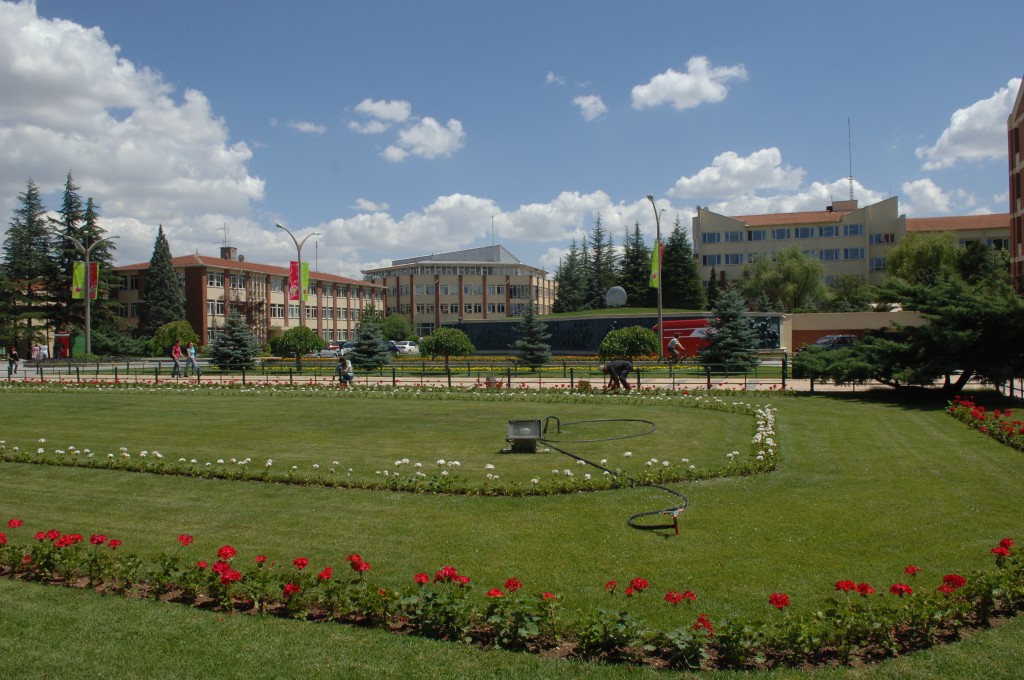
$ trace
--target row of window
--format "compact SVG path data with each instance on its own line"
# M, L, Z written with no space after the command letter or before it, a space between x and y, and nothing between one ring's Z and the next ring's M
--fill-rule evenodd
M482 275L493 276L531 276L539 274L537 270L519 266L457 266L451 265L441 266L421 265L386 271L382 270L365 271L366 275L376 278L418 275L449 275L453 276L458 275L478 276Z
M330 284L319 284L315 282L310 282L307 292L309 296L317 296L318 286L324 298L333 298L336 294L342 298L356 295L356 289L343 284L339 289ZM221 272L207 272L207 287L223 288L225 283L225 274ZM246 278L245 274L227 274L228 288L238 290L244 290ZM281 293L285 291L287 286L287 279L280 277L269 277L269 291ZM263 278L251 278L250 283L250 289L258 293L263 287ZM131 276L125 278L130 289L138 289L138 276ZM379 299L380 291L372 292ZM179 275L180 281L184 281L183 275Z
M824 261L836 261L843 260L852 261L865 259L865 250L862 246L856 248L808 250L801 251L809 258ZM765 253L727 253L723 254L708 254L702 256L702 266L740 265L753 263L763 257L771 254Z
M417 297L435 295L435 290L439 296L455 296L459 294L458 287L446 284L416 284L414 289ZM507 288L509 296L514 299L527 299L539 293L539 287L527 285L509 285ZM481 284L463 284L462 291L463 296L483 296L485 287ZM410 296L411 287L407 284L393 286L388 289L389 296ZM498 284L489 285L486 287L487 297L505 296L507 286Z
M804 239L811 238L852 237L864 236L865 231L864 224L846 224L844 225L831 225L796 227L783 227L768 229L734 230L722 232L705 232L701 235L702 243L711 244L725 242L762 241L773 240ZM881 235L873 233L872 237ZM889 235L894 239L894 233Z
M483 303L467 303L462 306L462 314L483 314L484 307ZM440 304L437 308L442 315L458 315L461 307L457 304ZM416 303L415 308L415 314L435 314L435 305L428 303ZM505 302L498 303L488 303L486 307L488 314L504 314L506 310ZM388 313L408 314L411 308L410 304L400 304L400 305L388 307Z

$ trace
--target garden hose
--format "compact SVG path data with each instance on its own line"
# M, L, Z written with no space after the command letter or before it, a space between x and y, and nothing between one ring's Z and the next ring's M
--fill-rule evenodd
M688 508L689 500L684 494L658 484L640 484L630 479L637 486L653 487L667 492L681 499L681 503L660 510L637 513L627 518L627 525L634 529L645 530L674 529L675 535L679 534L678 516ZM644 423L651 427L647 431L594 439L576 439L572 440L550 439L545 437L549 420L555 420L560 435L562 423L555 417L551 416L544 419L543 431L540 441L562 454L597 468L619 478L618 473L588 459L565 450L555 445L556 442L589 443L609 441L647 435L655 431L656 427L653 422L642 419L594 419L577 421L566 423L566 426L602 422L623 422ZM642 524L637 521L641 518L654 516L672 516L672 522L660 524Z

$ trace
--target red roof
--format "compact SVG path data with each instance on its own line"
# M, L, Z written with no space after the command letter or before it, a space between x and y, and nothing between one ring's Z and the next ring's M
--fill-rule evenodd
M906 218L906 227L908 232L928 232L974 230L982 230L1005 229L1009 232L1010 222L1010 217L1008 213L974 215L916 218Z
M272 265L207 256L195 254L171 258L174 268L181 268L200 267L226 269L237 271L260 273L285 277L289 276L289 269ZM331 274L311 271L309 276L317 280L350 285L359 285L383 288L381 285ZM135 270L144 270L149 268L150 262L139 263L115 267L114 271L120 272Z
M742 222L748 226L771 226L805 224L839 223L842 217L854 211L832 211L824 210L820 211L766 214L742 216L733 216L732 219Z

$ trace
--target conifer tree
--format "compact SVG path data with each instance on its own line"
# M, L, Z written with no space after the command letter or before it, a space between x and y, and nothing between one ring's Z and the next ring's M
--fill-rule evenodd
M255 358L260 354L260 346L248 328L245 318L234 309L229 314L221 331L215 335L208 352L211 363L223 369L232 370L251 370L255 365Z
M54 296L54 304L51 316L57 328L70 328L73 322L83 322L84 313L75 314L72 299L72 282L74 263L82 259L81 254L72 241L62 237L70 237L84 243L80 227L84 219L82 202L78 193L79 187L74 184L70 170L65 183L62 206L58 212L59 218L51 220L52 225L60 236L53 240L55 266L57 274L53 292Z
M708 345L700 349L698 353L701 362L711 371L732 373L752 370L758 363L756 349L759 344L759 338L744 314L747 310L742 296L737 288L731 287L720 293L714 312L714 317L709 322Z
M617 277L616 266L616 259L612 237L603 226L600 214L598 214L595 223L589 242L589 251L590 255L587 271L587 287L585 307L601 309L605 307L605 293L611 286L615 285Z
M704 309L706 300L702 281L690 238L677 215L673 229L665 245L662 267L663 302L664 306L692 310Z
M20 194L3 244L3 269L11 286L16 290L17 300L13 301L11 313L13 318L21 323L25 330L18 333L23 338L18 348L26 353L33 340L33 319L48 319L52 302L53 283L56 277L56 268L52 257L53 241L48 230L49 224L37 185L30 178L24 193Z
M535 314L534 306L531 300L523 309L522 318L517 330L519 336L514 345L523 364L532 368L537 368L551 361L551 348L547 341L551 338L547 328L547 324L539 319Z
M174 269L170 248L161 225L158 230L153 253L140 299L140 332L145 335L151 335L160 327L167 323L185 319L184 294L179 284L177 273Z
M619 271L618 284L626 291L629 307L651 307L656 305L657 289L650 287L650 280L652 249L647 247L644 241L637 221L634 226L632 236L627 229L624 240L624 248L622 257L619 261Z
M353 341L353 347L347 356L356 368L378 369L391 361L391 355L387 348L380 319L371 307L367 306L363 311Z
M571 312L581 309L584 303L586 275L583 267L582 254L574 238L567 254L560 262L554 278L557 285L556 297L553 306L553 311L557 313Z
M714 309L718 302L720 291L717 272L714 266L712 266L706 290L707 308L710 310Z

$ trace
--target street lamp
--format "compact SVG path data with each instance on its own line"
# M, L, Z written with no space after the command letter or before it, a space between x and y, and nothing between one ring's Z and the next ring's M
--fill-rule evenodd
M94 248L102 243L118 238L116 235L99 239L87 246L77 239L67 234L58 234L68 240L82 253L84 260L84 318L85 340L85 355L91 354L91 297L92 285L90 279L91 274L90 255Z
M297 255L297 263L299 283L299 293L298 297L299 309L299 319L300 325L305 325L304 297L307 292L303 289L302 278L302 258L301 254L303 245L310 237L320 235L320 232L312 232L299 241L289 229L280 224L275 224L276 227L285 231L291 238L296 247Z
M650 201L655 214L656 222L656 239L655 246L657 254L657 307L658 329L658 355L659 359L663 357L663 339L664 335L663 320L662 273L662 256L660 240L660 214L657 209L653 195L647 195L647 199Z

